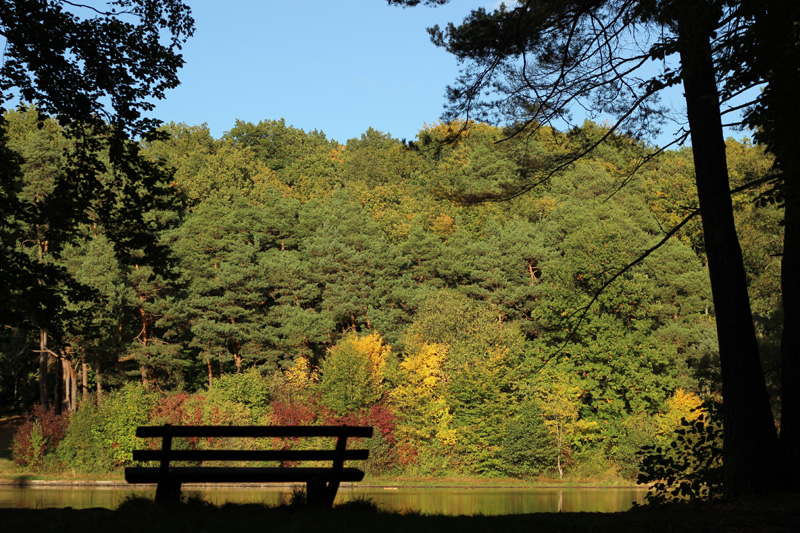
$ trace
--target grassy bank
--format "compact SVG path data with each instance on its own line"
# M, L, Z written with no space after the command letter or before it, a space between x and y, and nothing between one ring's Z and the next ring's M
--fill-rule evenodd
M64 509L27 510L13 509L0 509L0 519L7 531L46 531L55 529L91 533L112 530L116 533L137 532L257 531L262 533L266 526L273 531L313 532L318 531L379 532L384 533L414 531L418 533L446 531L472 532L509 531L707 531L711 532L740 531L795 531L800 523L800 496L783 494L766 498L698 505L684 505L650 509L641 509L615 514L589 513L539 514L471 517L427 516L379 512L364 504L347 505L327 511L290 507L273 508L256 505L228 505L216 507L199 503L187 504L175 509L160 509L145 501L128 501L116 511L97 509L82 510Z

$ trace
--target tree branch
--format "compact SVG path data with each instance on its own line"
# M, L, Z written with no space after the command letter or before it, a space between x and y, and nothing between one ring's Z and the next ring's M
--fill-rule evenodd
M666 243L673 236L679 231L693 218L700 213L700 209L695 209L678 224L668 231L660 241L650 248L645 251L635 259L618 271L610 278L603 283L586 306L577 309L570 314L567 318L567 323L580 313L578 320L573 328L567 328L572 330L568 337L555 353L554 356L561 352L567 345L569 341L569 337L580 327L593 304L597 302L603 291L621 276L640 263Z

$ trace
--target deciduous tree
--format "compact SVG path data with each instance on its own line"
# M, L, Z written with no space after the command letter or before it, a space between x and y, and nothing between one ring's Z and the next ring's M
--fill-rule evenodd
M620 129L645 137L665 110L657 105L657 93L665 87L683 84L704 238L717 317L724 401L726 491L731 495L768 490L774 486L773 470L763 466L762 457L774 455L777 439L758 353L758 345L747 293L747 282L734 221L722 126L723 107L733 96L764 82L766 90L750 102L758 112L747 115L751 124L765 126L765 136L789 185L797 182L797 145L781 139L794 136L785 126L788 109L797 109L786 97L800 86L797 64L799 8L757 2L724 0L646 2L626 0L540 2L527 0L491 12L475 10L459 25L430 29L433 41L455 55L465 68L449 91L448 116L507 122L516 132L568 118L571 106L578 105L615 117L610 132ZM800 368L793 347L784 352L784 391L784 415L781 430L790 472L796 472L799 453L797 399L793 392ZM529 190L535 183L563 167L563 163L525 177L513 195ZM603 138L576 149L565 162L574 161L598 146ZM795 223L789 209L800 204L786 185L787 222ZM788 313L783 332L800 331L793 314ZM792 233L787 231L785 257L795 257ZM784 290L794 294L793 276L784 276ZM416 5L420 0L388 0L393 4ZM794 334L785 334L784 342L794 347ZM445 0L428 0L427 4L443 4Z
M3 206L2 247L0 251L0 277L3 323L12 325L28 319L40 328L43 340L65 302L59 292L71 278L67 272L20 253L13 244L22 240L26 227L38 225L61 237L48 248L54 257L84 223L102 223L121 259L143 249L150 257L161 253L153 230L156 223L143 206L156 207L174 203L174 195L163 194L169 185L162 168L141 158L137 138L152 135L158 121L145 115L154 108L153 99L163 98L165 91L178 85L177 71L183 63L179 48L195 29L189 8L178 0L118 0L98 8L66 1L16 0L0 3L0 34L5 40L3 63L0 69L0 113L11 99L35 106L42 125L47 117L55 118L69 142L48 194L32 206L21 198L25 156L9 149L5 117L0 115L0 145L4 153L0 179L0 202ZM37 287L37 291L19 291L19 287Z

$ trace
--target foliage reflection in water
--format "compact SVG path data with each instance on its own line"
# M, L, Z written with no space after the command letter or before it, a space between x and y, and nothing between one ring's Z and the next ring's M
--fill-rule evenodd
M360 498L370 499L383 510L401 512L419 512L425 514L468 515L495 515L549 512L619 512L631 509L633 502L642 503L645 491L629 488L538 488L534 489L466 488L355 488L340 488L337 504ZM126 488L0 488L0 507L15 508L115 508L127 497L132 495L153 498L153 491L132 491ZM255 488L235 489L213 488L201 491L185 490L187 496L199 496L211 503L219 505L226 503L249 503L276 505L288 500L291 492L287 489L265 489Z

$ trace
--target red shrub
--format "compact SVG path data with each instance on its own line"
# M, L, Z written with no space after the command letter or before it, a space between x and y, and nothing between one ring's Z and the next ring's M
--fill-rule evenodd
M287 403L279 401L272 402L272 422L276 425L310 425L314 423L317 417L317 409L314 405L308 404Z
M161 398L152 410L149 418L152 424L157 425L167 424L176 425L203 425L201 406L204 400L204 396L193 396L185 392L179 392ZM194 437L187 439L192 447L198 444L199 438ZM196 402L191 402L187 406L187 400L194 399Z
M367 410L355 412L342 416L336 416L331 412L327 410L323 412L321 417L325 425L332 425L372 426L377 429L385 440L392 447L395 443L396 416L387 406L380 404L375 404Z
M37 467L41 465L45 455L56 448L60 442L64 438L69 419L67 414L56 414L54 408L46 408L39 406L35 406L32 411L26 414L26 420L17 430L13 438L12 451L14 461L17 465ZM40 429L39 437L44 439L37 444L34 434L34 427L37 422Z
M153 409L150 415L150 420L155 424L188 425L197 425L202 424L202 413L199 407L202 403L203 397L198 395L193 398L200 401L190 406L186 406L187 400L192 399L192 395L185 392L171 394L160 399Z

